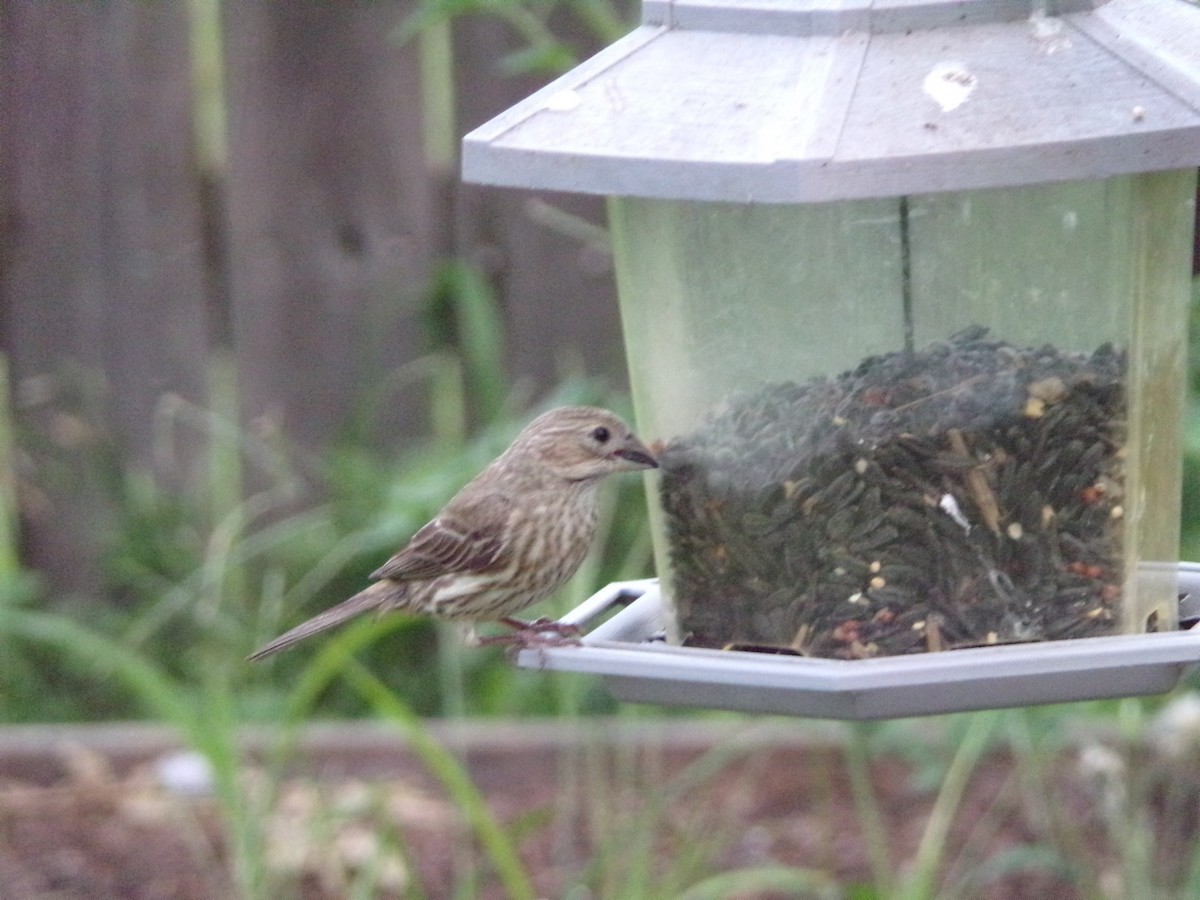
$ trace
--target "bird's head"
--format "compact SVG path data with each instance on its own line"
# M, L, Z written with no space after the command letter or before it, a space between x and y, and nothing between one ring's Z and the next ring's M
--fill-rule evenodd
M527 426L513 443L509 453L525 457L568 481L596 480L611 473L658 467L658 463L648 449L621 418L605 410L588 407L561 407L542 414Z

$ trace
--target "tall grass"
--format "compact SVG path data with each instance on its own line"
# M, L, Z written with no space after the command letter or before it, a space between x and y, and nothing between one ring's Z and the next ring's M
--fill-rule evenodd
M16 442L8 374L7 359L0 355L0 722L37 700L43 683L37 659L29 655L5 624L11 616L16 615L39 595L39 588L36 577L21 565L19 550L19 509L17 493L18 470L16 456Z
M89 444L86 457L71 461L105 490L109 507L103 568L109 602L89 604L91 622L104 636L142 655L172 677L199 682L216 666L233 674L239 717L267 719L313 650L308 646L252 670L240 664L247 652L279 632L361 588L370 572L434 514L450 496L502 450L539 406L590 402L622 408L626 402L596 381L567 372L558 388L534 406L509 388L495 296L478 274L459 264L445 267L429 291L434 350L374 382L325 459L313 461L270 430L248 430L240 424L236 373L227 359L213 359L208 406L201 408L173 394L162 398L155 419L154 459L146 466L123 460L117 449ZM386 666L390 679L421 714L555 714L566 699L559 685L507 666L499 652L464 653L426 620L398 617L363 654L370 665ZM18 641L10 630L0 630L1 716L8 721L145 715L125 692L103 691L75 664ZM646 575L650 559L639 482L626 478L610 496L597 554L550 610L560 610L613 578ZM10 425L0 409L0 614L20 608L36 593L37 580L17 564ZM391 457L371 449L374 414L400 393L427 392L430 419L424 435ZM318 714L363 715L369 710L360 694L338 682L319 698ZM593 685L591 697L573 696L573 709L607 703ZM70 601L57 598L48 607L69 610ZM83 420L87 410L70 409L70 416ZM79 689L50 690L53 681ZM57 710L44 707L46 697L54 697Z
M423 0L396 30L397 40L407 42L437 31L455 19L466 16L488 16L505 23L517 46L499 62L502 74L527 74L558 75L577 64L581 53L575 43L582 37L599 46L611 44L630 30L635 19L637 5L619 0L550 0L546 2L470 0Z
M441 314L455 323L453 341L381 382L369 403L387 403L386 390L428 389L433 413L429 440L415 443L395 461L371 457L357 442L335 449L315 484L279 439L248 432L238 424L236 372L223 360L213 360L210 407L198 408L175 396L164 398L157 417L156 453L165 470L187 461L193 468L179 487L149 469L111 468L115 454L103 454L101 477L121 511L106 560L112 589L124 595L124 613L92 621L22 603L15 584L28 578L16 562L11 483L11 429L0 407L0 606L5 683L29 682L22 659L45 660L106 691L105 715L147 716L170 723L211 765L215 795L223 815L234 882L243 898L278 897L285 888L268 869L263 829L275 793L249 789L238 735L246 722L275 723L280 729L271 784L278 785L302 723L320 715L367 714L393 723L443 786L471 830L493 875L513 898L535 896L512 839L497 823L456 758L430 739L419 716L454 710L460 714L577 711L588 705L576 692L511 668L498 652L464 655L455 643L439 641L430 623L398 615L379 621L363 620L264 667L247 665L244 656L260 642L358 587L367 572L437 511L449 496L508 443L531 413L515 412L496 336L495 299L481 279L462 266L447 267L435 287ZM602 536L612 563L592 559L564 602L573 602L613 575L643 575L649 558L642 515L627 515L637 501L632 484L609 504ZM585 378L569 377L542 403L619 402ZM11 720L36 716L36 710L13 708L21 701L36 703L40 682L24 692L5 689L3 714Z

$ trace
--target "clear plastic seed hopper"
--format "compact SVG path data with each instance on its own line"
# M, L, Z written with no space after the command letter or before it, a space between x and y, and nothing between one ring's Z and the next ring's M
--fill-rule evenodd
M581 626L639 595L575 646L523 651L520 665L598 673L622 699L849 718L873 718L1161 692L1200 656L1200 634L1180 628L1179 597L1192 594L1194 568L1178 565L1183 396L1196 172L1200 159L1200 8L1183 0L879 2L683 0L645 3L639 29L464 139L464 178L474 182L606 194L638 433L660 441L662 470L647 477L658 581L614 586L571 614Z

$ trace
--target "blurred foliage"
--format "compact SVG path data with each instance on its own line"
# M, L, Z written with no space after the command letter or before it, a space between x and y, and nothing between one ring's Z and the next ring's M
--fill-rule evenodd
M70 444L46 438L40 473L59 489L90 485L105 502L100 514L104 539L102 598L41 597L35 606L48 615L86 616L89 626L181 681L201 682L214 667L232 673L241 717L269 719L287 687L304 669L316 645L307 645L256 666L243 661L255 646L366 585L368 575L441 508L453 493L503 450L524 424L543 407L577 403L605 405L629 416L628 404L599 381L568 372L553 392L533 405L508 384L496 298L479 274L456 262L433 279L428 300L431 352L372 384L323 458L310 458L268 423L239 423L236 376L227 360L213 359L209 408L199 408L174 395L162 398L156 418L153 460L139 466L92 423L103 392L80 378L66 378L40 402L44 421L66 422L85 438ZM398 614L378 623L361 659L405 696L418 713L529 714L559 712L568 694L574 707L611 709L597 685L580 680L577 689L510 667L499 650L464 652L454 629ZM0 691L0 717L7 721L112 719L142 714L131 697L75 660L12 637L15 629L3 629L5 685ZM609 580L647 575L650 555L640 480L614 480L596 557L549 608L563 611ZM427 391L431 419L422 434L393 454L379 452L372 411L402 391ZM10 581L0 613L34 606L36 582L25 572L0 566L0 576ZM358 693L336 685L319 699L321 715L356 715L366 712Z
M148 713L117 679L97 677L88 662L16 636L23 614L87 618L88 627L182 683L199 683L215 668L231 673L240 717L269 719L290 682L304 670L311 647L255 667L244 663L244 654L273 635L363 587L368 575L509 442L539 409L565 403L595 403L629 415L627 399L579 372L564 372L558 388L536 402L511 385L504 370L503 321L492 287L474 267L452 259L435 272L425 295L429 353L367 385L347 416L345 430L320 459L313 459L269 422L246 423L238 407L237 373L228 359L212 358L208 405L202 409L175 395L163 396L155 417L153 459L140 465L105 432L106 388L90 374L66 369L26 385L20 441L33 465L22 502L38 503L38 495L101 498L78 516L97 523L104 545L100 597L45 596L32 573L0 563L0 721L102 720ZM632 28L634 3L606 0L425 0L397 27L396 40L417 42L429 91L425 101L431 167L437 169L457 141L453 110L453 49L447 26L461 16L488 16L508 24L516 47L500 66L508 74L555 74ZM464 653L453 633L426 620L395 615L379 623L361 658L397 688L420 714L500 714L612 709L612 703L593 680L572 677L550 680L510 667L498 651ZM647 575L650 555L640 483L630 477L613 486L598 551L573 583L540 611L564 610L609 580ZM192 0L200 151L206 167L219 169L226 140L223 123L211 115L219 99L219 6L211 0ZM419 438L385 455L372 429L380 410L402 392L424 391L430 416ZM320 715L360 715L367 710L359 693L333 682L314 707ZM16 548L16 537L0 531L0 551Z
M396 36L399 41L410 41L440 26L465 16L488 17L503 22L516 40L517 47L500 60L500 72L511 75L522 74L558 75L576 65L589 47L611 44L632 29L636 21L637 5L627 0L421 0L414 12L399 25Z
M1185 443L1183 481L1181 554L1185 560L1200 561L1200 277L1193 280L1193 293L1189 323L1189 388L1186 408Z

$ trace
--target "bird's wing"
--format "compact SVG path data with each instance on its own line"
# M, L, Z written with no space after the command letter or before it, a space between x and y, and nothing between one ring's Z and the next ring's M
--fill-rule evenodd
M476 498L459 498L415 534L408 544L371 575L372 579L410 580L431 578L457 572L481 572L506 562L506 525L513 506L513 498L501 493L490 493Z

